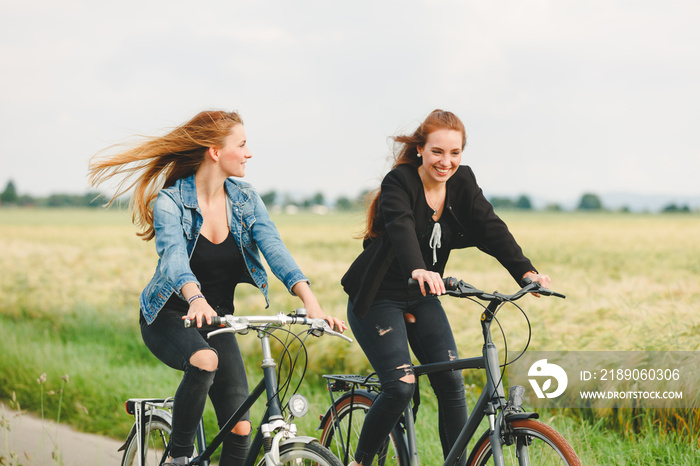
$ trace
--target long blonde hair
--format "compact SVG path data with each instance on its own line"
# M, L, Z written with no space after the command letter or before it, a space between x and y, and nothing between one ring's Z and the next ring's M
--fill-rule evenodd
M143 230L137 234L146 241L154 237L153 215L152 204L161 189L171 186L178 180L194 173L200 166L209 147L220 147L234 126L244 124L238 113L215 110L200 112L189 121L177 127L164 136L150 138L133 148L106 156L96 156L91 160L88 172L90 184L96 186L116 176L123 176L109 204L122 195L134 189L130 202L133 223Z
M418 168L422 163L422 159L418 155L418 148L425 146L430 133L443 129L455 130L462 134L462 150L466 144L466 132L465 127L461 120L452 112L436 109L431 112L412 134L394 136L393 140L398 145L394 155L394 163L392 169L405 164ZM381 234L376 225L375 220L379 210L380 189L370 193L371 199L367 210L366 227L361 236L366 240L373 239Z

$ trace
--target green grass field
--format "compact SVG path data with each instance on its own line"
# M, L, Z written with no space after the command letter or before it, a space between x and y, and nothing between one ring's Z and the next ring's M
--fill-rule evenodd
M156 261L154 246L137 238L128 213L115 210L42 210L0 209L0 350L4 360L0 366L0 398L17 400L21 407L56 420L61 399L61 420L88 431L124 439L132 421L123 410L123 401L129 397L170 395L178 385L179 375L156 360L143 345L138 328L138 295L153 273ZM700 351L700 218L696 215L662 215L505 212L503 216L523 248L539 269L553 278L552 288L567 295L567 300L527 297L520 301L532 322L532 350L669 350ZM543 417L569 439L586 464L695 464L700 451L698 432L700 408L685 410L578 410L545 412ZM312 282L312 286L327 313L344 317L346 298L338 282L362 246L353 236L363 227L360 213L317 216L309 214L273 216L289 249ZM370 370L358 345L324 337L309 344L309 371L305 384L312 405L311 414L298 423L303 434L312 435L328 401L319 374ZM447 272L485 290L514 291L517 285L495 260L476 250L454 251ZM466 301L443 299L463 358L480 353L479 309ZM273 277L270 288L272 306L265 311L263 297L251 287L240 287L235 302L239 313L272 313L289 311L300 305ZM421 451L428 464L439 464L440 449L434 427L437 418L427 383L422 384L425 394L419 421ZM527 337L523 318L515 310L498 314L511 347L523 346ZM251 335L239 338L249 359L250 380L257 380L258 354L257 339ZM41 388L36 380L45 372L48 378ZM481 379L465 374L470 385ZM63 375L69 375L69 382L63 386Z

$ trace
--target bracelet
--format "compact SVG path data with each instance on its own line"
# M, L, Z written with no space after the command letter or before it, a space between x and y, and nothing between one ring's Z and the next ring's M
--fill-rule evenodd
M188 299L188 305L191 305L193 301L200 298L204 298L204 295L202 294L196 294Z

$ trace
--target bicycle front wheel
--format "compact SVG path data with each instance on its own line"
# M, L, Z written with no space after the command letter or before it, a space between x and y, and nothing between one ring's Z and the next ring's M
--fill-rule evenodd
M511 422L512 432L512 445L507 445L504 440L502 447L506 465L559 465L580 466L581 463L573 449L563 437L551 427L536 420L526 419ZM468 466L483 466L491 463L492 451L487 430L479 440L473 450L467 462Z
M346 393L335 402L335 409L337 413L337 419L333 414L332 409L328 412L320 440L322 445L329 449L347 465L355 458L355 453L361 430L366 414L377 395L362 390L351 393ZM377 454L376 462L379 466L408 465L408 452L400 427L395 427L382 444Z
M313 442L309 443L296 442L283 445L280 449L280 466L289 465L298 466L307 465L330 466L343 466L339 459L334 456L331 451L317 443ZM263 457L258 464L258 466L265 466L265 460Z
M169 441L171 432L171 427L168 421L159 416L148 416L145 426L144 462L143 466L155 466L160 465L164 457L165 451ZM139 440L136 434L136 427L134 426L129 436L121 464L123 466L136 466L139 464L138 457L138 444Z

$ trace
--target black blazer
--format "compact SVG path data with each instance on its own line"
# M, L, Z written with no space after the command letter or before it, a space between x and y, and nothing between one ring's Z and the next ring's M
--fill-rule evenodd
M353 310L360 318L365 316L392 261L396 260L407 280L414 269L427 269L421 254L417 234L427 229L433 211L426 202L423 186L416 167L408 165L401 165L388 173L382 181L379 208L375 218L375 227L381 232L375 239L363 241L363 250L340 281L353 303ZM452 250L475 246L496 258L519 283L525 273L536 270L525 256L505 224L496 214L480 188L471 169L467 166L460 166L456 172L447 182L446 200L442 215L451 215L460 227L451 245Z

